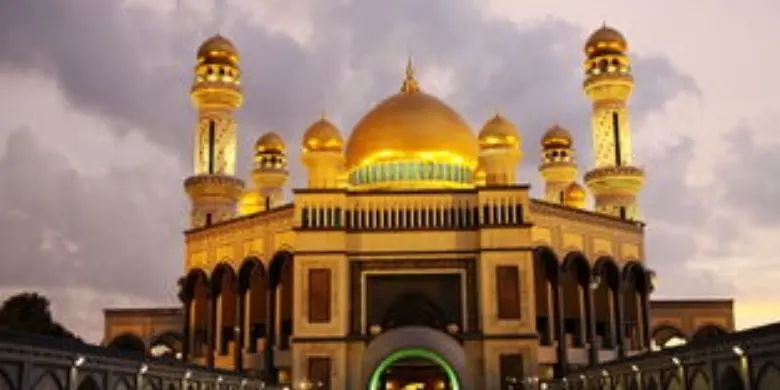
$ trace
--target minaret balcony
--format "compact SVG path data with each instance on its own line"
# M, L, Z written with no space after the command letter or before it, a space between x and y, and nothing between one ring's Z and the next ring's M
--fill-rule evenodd
M645 178L644 169L633 166L606 166L596 168L586 173L584 177L584 181L588 187L595 195L604 192L613 192L617 190L624 192L635 194L639 192L644 184Z

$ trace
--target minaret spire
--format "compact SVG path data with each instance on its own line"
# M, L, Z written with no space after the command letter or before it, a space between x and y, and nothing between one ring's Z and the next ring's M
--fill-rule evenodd
M628 102L634 86L627 49L628 43L621 33L605 25L592 34L585 45L585 75L584 90L592 104L592 129L594 168L585 174L585 183L594 197L596 211L626 220L639 220L638 196L644 185L644 171L633 163L632 138L629 116Z
M414 93L419 91L419 84L415 77L415 72L411 56L409 56L407 62L405 73L405 78L400 91L407 93Z

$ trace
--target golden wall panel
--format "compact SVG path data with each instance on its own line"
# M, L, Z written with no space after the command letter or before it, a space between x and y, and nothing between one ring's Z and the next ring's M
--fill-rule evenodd
M291 230L284 230L282 231L278 231L273 234L273 243L272 247L274 252L278 251L282 249L289 249L294 248L295 238L295 233Z
M217 248L216 253L215 259L215 263L218 264L224 262L230 263L235 257L234 247L229 242Z
M585 240L583 234L579 233L564 233L562 243L562 249L567 252L576 251L585 252Z
M255 256L261 259L264 257L265 251L265 243L263 238L253 238L244 241L244 250L243 257Z
M592 252L592 256L596 258L590 261L595 261L599 257L607 255L615 255L613 248L613 244L611 240L606 239L602 238L594 238L592 242L593 243ZM615 260L618 261L617 257Z
M538 226L534 226L531 230L531 236L533 245L538 246L549 246L553 244L552 232L550 228Z
M639 246L635 244L624 243L621 245L620 256L621 259L627 259L643 261L643 260L640 254L640 250Z
M208 252L205 250L192 253L189 257L188 265L188 269L200 268L204 269L208 267Z

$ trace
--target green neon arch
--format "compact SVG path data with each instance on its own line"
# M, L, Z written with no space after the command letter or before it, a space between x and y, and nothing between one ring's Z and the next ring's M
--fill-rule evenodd
M460 384L456 373L453 367L443 358L439 355L426 349L420 348L405 348L397 351L391 354L383 360L377 368L373 372L369 381L369 390L384 390L379 388L381 375L384 371L399 361L409 358L422 358L431 361L435 363L444 370L448 380L450 389L455 390L460 390Z

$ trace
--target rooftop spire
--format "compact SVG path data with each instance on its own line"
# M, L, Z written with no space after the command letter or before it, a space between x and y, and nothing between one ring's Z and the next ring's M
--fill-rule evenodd
M405 78L400 91L407 93L414 93L419 91L419 84L415 77L415 73L411 56L408 59L405 71Z

